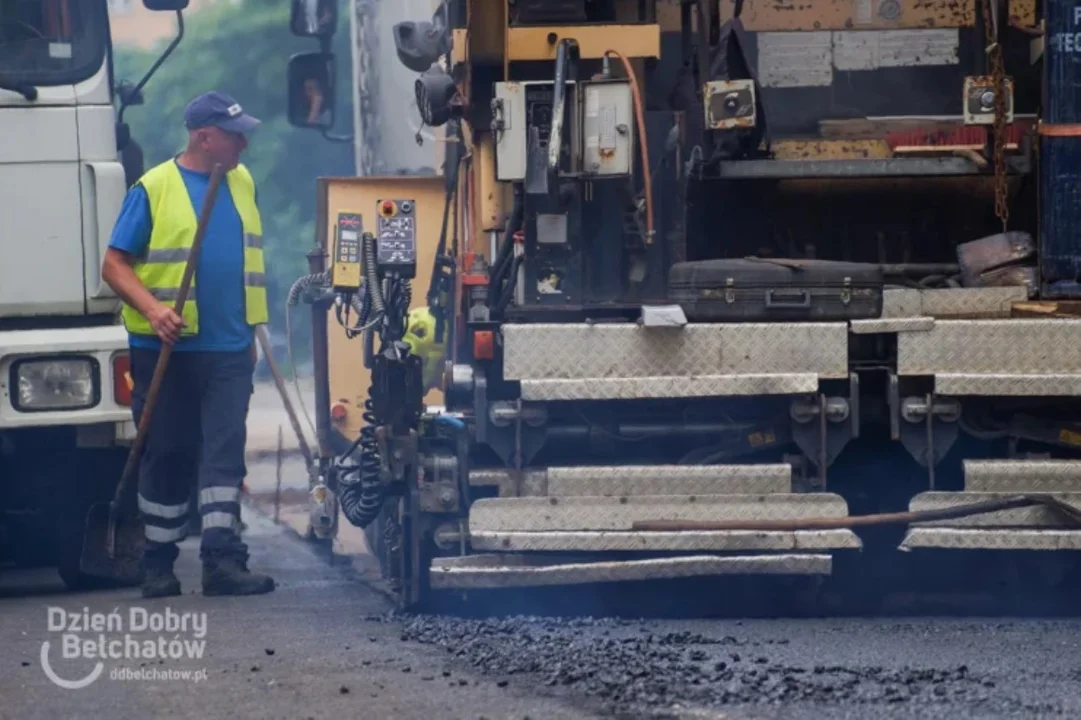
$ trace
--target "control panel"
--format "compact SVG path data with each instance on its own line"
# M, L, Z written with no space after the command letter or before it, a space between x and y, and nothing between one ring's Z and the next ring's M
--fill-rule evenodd
M377 201L376 213L377 219L377 265L381 273L394 273L403 278L410 279L415 278L417 261L416 216L416 202L411 199L382 199Z
M341 212L337 216L332 269L332 284L336 290L355 290L360 287L362 279L362 258L361 243L363 224L361 213Z

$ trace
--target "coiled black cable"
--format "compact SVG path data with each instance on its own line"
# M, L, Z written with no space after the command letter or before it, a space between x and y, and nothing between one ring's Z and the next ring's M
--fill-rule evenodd
M380 514L386 495L384 486L380 478L381 460L375 435L376 419L371 398L373 386L369 386L368 398L365 402L362 417L365 424L360 433L360 464L354 471L359 473L356 481L341 483L340 498L340 507L343 514L352 525L363 528L371 524Z
M368 388L367 398L364 403L362 417L364 424L357 444L360 451L360 460L358 465L348 470L344 475L358 473L358 480L340 483L340 507L347 520L356 527L365 528L378 518L386 498L386 488L381 479L381 459L374 431L379 421L375 414L373 398L374 382ZM394 283L388 295L385 309L390 313L395 325L401 321L401 334L405 330L408 310L412 299L411 284L404 279ZM368 293L365 298L365 305L373 301L381 303L380 293ZM386 348L388 336L381 332L381 353Z

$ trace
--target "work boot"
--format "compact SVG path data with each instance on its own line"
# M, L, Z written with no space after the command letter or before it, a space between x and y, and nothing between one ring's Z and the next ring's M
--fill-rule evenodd
M181 595L181 586L179 580L171 569L153 568L147 568L144 572L142 587L142 598L156 598Z
M240 595L252 595L268 593L275 589L275 581L267 575L251 572L247 566L248 555L245 546L238 547L215 551L211 550L203 551L203 573L202 578L203 594L207 596Z
M181 585L173 570L173 565L178 554L178 549L174 543L163 544L148 542L144 551L142 564L143 576L141 587L143 598L154 598L176 596L181 594Z

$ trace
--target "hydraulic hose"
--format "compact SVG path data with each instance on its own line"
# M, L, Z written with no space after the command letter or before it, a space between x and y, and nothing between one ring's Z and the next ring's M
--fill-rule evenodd
M303 293L309 291L315 287L330 285L330 271L323 272L306 275L301 277L294 282L289 291L287 297L287 306L294 306L298 304Z
M523 190L521 185L515 184L514 189L514 199L511 214L506 224L503 236L503 240L490 272L490 278L488 302L489 307L496 305L501 292L506 268L511 259L513 246L513 236L522 228L524 215L524 207Z
M332 273L328 270L322 272L309 274L298 278L291 287L287 295L285 312L286 338L287 352L293 383L301 409L308 424L315 436L320 436L317 427L307 409L300 386L293 349L291 314L291 308L299 304L303 294L317 288L330 286Z

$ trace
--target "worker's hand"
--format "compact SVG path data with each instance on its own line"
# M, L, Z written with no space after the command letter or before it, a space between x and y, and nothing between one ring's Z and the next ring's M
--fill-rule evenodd
M171 345L178 340L180 331L186 324L180 316L170 307L159 302L148 312L148 319L159 338L165 343Z

